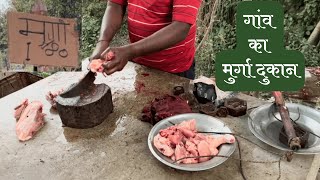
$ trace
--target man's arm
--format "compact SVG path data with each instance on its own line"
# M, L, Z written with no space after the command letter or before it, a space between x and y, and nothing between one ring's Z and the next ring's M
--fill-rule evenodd
M187 36L191 26L190 24L176 21L166 27L153 34L150 36L135 43L128 45L129 50L131 53L131 58L133 58L146 55L151 53L158 52L165 49L169 48L178 43L184 40Z
M101 26L99 41L96 46L95 50L94 51L90 57L90 60L100 58L102 52L107 48L108 48L109 44L116 33L119 29L120 29L124 13L123 5L122 7L121 5L108 1L108 4L106 9L104 15Z
M108 48L102 55L102 57L105 57L106 53L110 51L114 52L115 58L111 61L107 62L104 66L108 75L118 71L122 70L128 61L136 57L142 56L169 48L185 39L187 36L191 26L190 24L182 22L174 21L169 25L153 34L137 42L131 44L116 48Z

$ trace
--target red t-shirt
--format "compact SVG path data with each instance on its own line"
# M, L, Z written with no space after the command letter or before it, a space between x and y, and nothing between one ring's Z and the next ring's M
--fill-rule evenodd
M162 51L133 59L134 62L158 69L168 72L175 73L183 72L189 69L192 64L194 58L195 52L196 23L196 19L201 0L110 0L110 1L127 7L128 15L128 27L130 42L133 43L149 36L161 29L172 23L172 21L178 21L187 23L191 25L191 27L186 39L173 46Z

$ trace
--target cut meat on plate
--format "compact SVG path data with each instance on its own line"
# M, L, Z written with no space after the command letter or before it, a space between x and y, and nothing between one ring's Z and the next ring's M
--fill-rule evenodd
M177 161L177 163L190 164L205 162L211 159L211 158L219 153L218 149L220 145L227 143L234 143L235 141L234 136L228 134L215 136L197 133L196 128L196 121L197 120L193 119L188 121L184 121L177 125L171 126L165 129L160 130L158 134L154 138L153 144L162 154L170 158L174 161ZM213 156L211 157L200 157L198 156Z

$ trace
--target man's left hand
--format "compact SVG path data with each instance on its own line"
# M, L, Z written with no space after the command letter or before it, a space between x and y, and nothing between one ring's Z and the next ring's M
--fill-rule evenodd
M121 71L132 57L130 50L128 46L123 46L121 47L110 47L105 50L101 55L101 59L105 60L106 61L103 65L104 69L104 72L108 75L110 75L117 71ZM113 53L113 57L109 55Z

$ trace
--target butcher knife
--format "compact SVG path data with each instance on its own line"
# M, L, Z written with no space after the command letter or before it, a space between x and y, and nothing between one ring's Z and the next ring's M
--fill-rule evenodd
M80 96L80 93L86 91L84 90L88 89L94 85L95 77L95 73L90 70L86 73L86 74L78 83L72 84L70 89L60 95L62 97L69 97L69 98L73 97Z
M94 72L93 73L89 67L87 74L76 84L73 84L71 88L66 92L60 95L61 97L65 96L70 97L75 97L80 95L80 93L89 88L93 86L94 85L95 77L96 74ZM115 55L114 54L112 51L109 51L106 56L106 60L107 58L109 61L113 59ZM103 74L105 75L104 72Z

